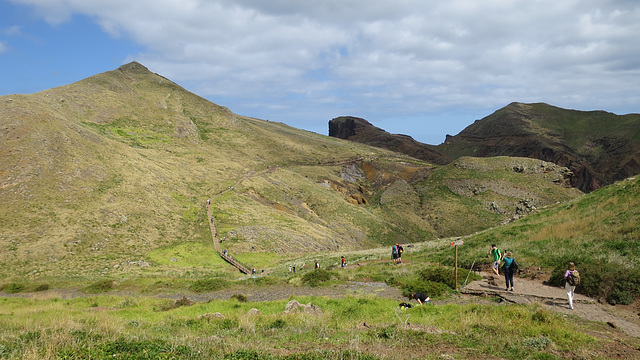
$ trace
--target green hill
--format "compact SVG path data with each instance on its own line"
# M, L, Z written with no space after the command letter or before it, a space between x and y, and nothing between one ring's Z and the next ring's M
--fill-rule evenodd
M569 261L573 261L582 274L582 284L578 287L579 292L613 303L632 303L640 294L640 178L629 178L570 201L551 206L536 213L503 226L481 232L466 239L464 246L460 247L460 260L468 269L473 262L489 264L487 255L490 244L496 243L500 249L512 251L522 268L528 268L534 272L547 270L551 276L549 283L556 285L564 285L563 275ZM425 253L425 259L451 264L451 256L447 250ZM526 270L522 276L531 275Z
M451 157L468 156L490 157L495 156L516 156L537 158L571 168L574 174L572 185L585 192L589 192L625 178L640 173L640 114L618 115L603 111L582 111L562 109L542 103L531 104L513 103L475 122L457 135L447 137L447 141L436 148Z
M139 64L134 62L118 69L90 77L79 82L30 95L0 96L0 217L2 258L0 276L5 279L90 279L102 277L171 276L177 277L234 276L238 274L214 256L204 202L210 198L218 234L226 239L225 248L242 259L271 265L292 254L369 248L399 242L414 242L470 233L499 224L538 207L580 196L579 192L566 187L563 169L537 160L505 158L480 160L462 159L443 168L396 153L292 128L283 124L239 116L188 91Z
M603 111L580 111L563 109L542 103L527 104L513 103L473 123L455 136L448 135L445 142L437 146L420 143L406 135L390 134L363 119L354 117L339 117L329 121L329 135L406 154L430 162L445 164L464 156L485 157L506 156L535 158L569 168L573 173L571 185L586 193L640 173L640 114L618 115Z

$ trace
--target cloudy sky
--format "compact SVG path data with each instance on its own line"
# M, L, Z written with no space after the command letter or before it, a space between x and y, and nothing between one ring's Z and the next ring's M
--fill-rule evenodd
M454 135L473 122L512 102L545 102L559 107L583 110L605 110L619 114L640 113L640 0L312 0L0 0L0 94L31 93L74 82L135 60L193 92L240 114L279 122L327 135L329 119L342 115L359 116L392 133L403 133L430 144L440 144L447 133Z

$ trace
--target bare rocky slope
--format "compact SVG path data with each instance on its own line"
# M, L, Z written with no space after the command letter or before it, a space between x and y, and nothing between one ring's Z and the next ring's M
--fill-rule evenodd
M474 123L456 135L447 137L445 142L437 146L422 144L405 135L389 134L363 119L343 117L331 120L329 124L329 135L384 148L390 148L421 159L433 158L445 162L464 156L484 157L505 156L536 158L569 168L573 172L572 185L586 193L636 174L640 173L640 114L617 115L603 111L585 111L567 110L541 103L533 104L513 103Z

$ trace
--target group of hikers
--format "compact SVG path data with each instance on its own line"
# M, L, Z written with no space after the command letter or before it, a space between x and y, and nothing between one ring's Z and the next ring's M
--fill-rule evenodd
M404 251L402 246L400 246L402 245L398 243L392 246L392 259L394 263L398 264L402 263L402 259L401 259L403 251Z
M492 270L497 276L502 267L505 278L506 287L505 291L514 291L513 275L518 270L519 266L518 262L514 259L511 251L505 251L504 256L497 247L496 244L492 244L488 255L493 258ZM580 283L580 276L573 262L570 262L564 275L565 283L565 288L567 295L569 309L574 309L574 305L573 303L576 286Z

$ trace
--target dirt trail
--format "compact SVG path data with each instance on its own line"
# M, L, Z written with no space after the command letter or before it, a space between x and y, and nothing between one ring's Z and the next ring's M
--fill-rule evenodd
M539 281L520 278L514 278L514 292L505 291L504 277L495 275L490 273L482 272L482 280L472 282L459 290L464 294L498 296L509 302L521 304L528 304L539 303L550 310L576 316L593 321L607 322L612 326L617 327L632 337L640 337L640 320L637 314L622 306L613 306L600 304L593 299L579 294L575 294L573 310L568 308L567 296L564 288L546 286Z

